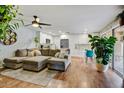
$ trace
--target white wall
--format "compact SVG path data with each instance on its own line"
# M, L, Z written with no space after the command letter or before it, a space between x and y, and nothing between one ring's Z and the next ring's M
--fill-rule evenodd
M42 32L40 32L40 42L41 44L45 44L46 43L46 39L50 39L51 45L53 42L53 36Z
M58 36L54 36L53 38L53 42L56 46L57 49L60 49L60 37Z
M75 49L75 44L80 44L84 45L84 49L86 48L87 50L90 46L88 43L88 39L89 41L88 36L87 34L80 34L78 35L65 35L57 36L53 37L53 40L56 45L57 48L60 48L60 39L69 39L69 48L71 52L71 55L74 56L83 56L84 54L84 50L77 49ZM96 34L92 34L95 35L100 35L98 33L94 33Z
M78 56L84 53L82 53L83 51L76 50L75 48L75 44L84 43L86 43L87 39L84 40L83 37L83 34L81 38L81 35L62 35L60 36L54 37L54 43L55 43L57 48L60 48L60 39L69 39L69 47L71 55L76 56Z
M14 56L14 51L16 51L18 49L33 48L35 47L35 45L34 41L33 41L36 34L36 32L25 28L21 28L16 31L17 35L17 42L12 45L4 45L0 44L0 64L2 61L2 59L6 58L4 57L9 57Z

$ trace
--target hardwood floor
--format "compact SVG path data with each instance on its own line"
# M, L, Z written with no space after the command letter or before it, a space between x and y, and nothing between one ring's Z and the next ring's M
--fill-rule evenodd
M72 64L71 62L71 64L66 72L60 72L55 76L53 80L51 80L47 86L47 88L57 88L61 87L68 88L113 88L111 87L116 88L116 87L118 88L123 87L122 79L117 75L110 69L105 73L101 73L96 71L95 65L91 62L87 63L81 61L83 60L81 58L73 57L71 59ZM3 88L4 87L9 88L7 87L11 88L15 88L17 87L20 88L37 88L42 87L42 86L18 80L8 77L0 75L0 87Z

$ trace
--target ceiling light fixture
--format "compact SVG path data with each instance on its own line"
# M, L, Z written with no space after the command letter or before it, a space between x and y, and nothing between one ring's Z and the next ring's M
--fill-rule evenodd
M53 32L48 32L51 34Z
M33 27L39 27L39 25L37 24L32 24Z
M89 29L85 28L83 33L85 34L88 33L88 30Z
M41 29L42 28L41 25L50 26L52 25L50 24L42 23L38 22L40 21L40 17L39 19L36 15L32 16L34 17L34 19L31 24L24 25L27 26L33 25L31 26L35 27L39 27Z
M60 31L59 29L59 33L62 33L61 29Z
M40 18L36 18L36 21L39 22L40 22Z

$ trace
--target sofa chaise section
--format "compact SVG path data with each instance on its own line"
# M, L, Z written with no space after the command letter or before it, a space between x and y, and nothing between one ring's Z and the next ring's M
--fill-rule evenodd
M47 65L48 69L57 70L62 71L66 71L66 70L70 64L70 63L67 59L63 59L57 58L52 57L52 58L48 60L48 64Z
M5 67L13 69L17 69L22 67L22 60L26 58L27 57L12 57L10 58L6 58L3 60L4 64Z
M46 67L47 65L47 60L51 57L41 56L34 56L36 57L32 57L25 59L22 61L23 65L22 67L24 68L22 69L34 71L39 71Z

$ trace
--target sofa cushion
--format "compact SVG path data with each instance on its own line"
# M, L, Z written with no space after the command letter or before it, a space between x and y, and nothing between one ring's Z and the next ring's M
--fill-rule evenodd
M40 52L41 48L32 48L27 50L33 50L31 51L38 50L39 50Z
M62 54L60 51L59 58L64 59L65 55L66 54L62 52Z
M49 56L50 56L54 57L57 52L59 52L59 50L57 49L50 49L49 52Z
M27 49L19 49L15 52L15 56L18 57L26 57L27 55Z
M41 53L40 48L33 48L31 49L27 49L28 53L27 56L31 57L34 56L41 56Z
M63 59L51 57L53 58L49 59L48 60L48 64L47 65L48 69L52 69L57 70L65 71L68 67L70 63L67 59Z
M48 59L48 66L49 66L51 65L49 64L54 64L55 68L58 64L58 66L63 66L64 68L68 60L64 59L62 59L53 57L50 59ZM50 67L48 67L48 68L49 68Z
M25 64L35 64L33 65L38 64L39 64L43 62L44 61L48 62L46 61L51 57L41 56L33 56L35 57L31 57L23 60L22 62Z
M49 56L49 49L41 49L41 54L44 56Z
M23 60L23 67L22 65L23 69L28 70L35 71L39 71L47 66L47 61L49 58L50 57L42 56L34 56L36 57L31 57L27 59Z
M41 56L41 51L37 50L32 51L34 52L34 56Z
M18 63L6 63L2 65L5 67L10 68L15 70L22 67L22 63L16 64Z
M34 51L30 50L26 51L28 52L27 55L29 57L33 57L34 55Z
M60 52L57 52L55 55L56 58L58 58L60 54Z
M68 59L68 55L65 55L64 58L67 59Z
M52 63L63 64L68 60L64 59L62 59L53 57L50 59L48 59L48 63Z
M8 68L15 69L21 68L22 67L22 63L23 59L29 58L27 57L12 57L10 58L6 58L3 60L4 64L3 65Z
M5 63L22 63L22 60L28 58L26 57L12 57L10 58L6 58L2 61Z

